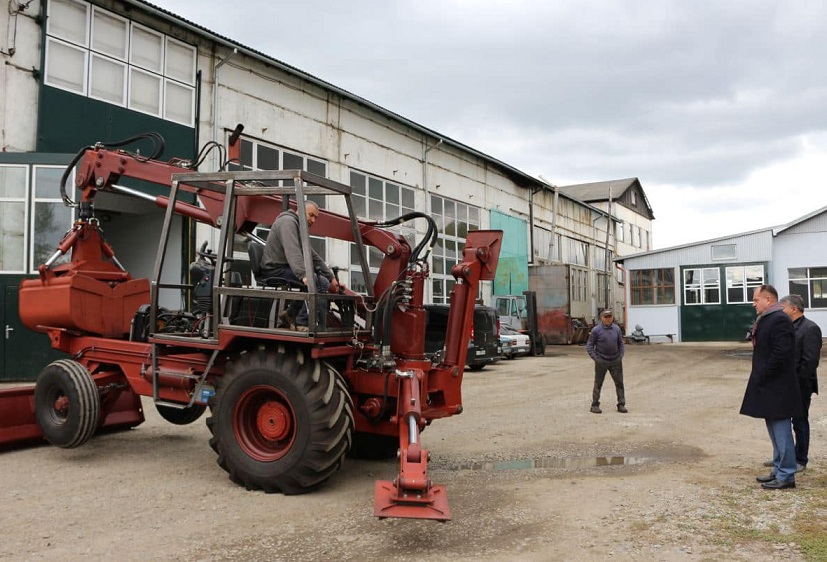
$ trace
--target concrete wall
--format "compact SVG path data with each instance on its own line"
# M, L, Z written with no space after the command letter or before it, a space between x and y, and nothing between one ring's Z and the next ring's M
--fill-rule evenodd
M789 231L783 231L774 239L774 256L771 264L772 280L781 297L789 293L789 282L788 269L792 268L813 267L827 267L827 247L825 235L827 231L824 220L827 216L822 215L819 220ZM804 315L819 324L823 334L827 335L827 309L807 309Z
M31 118L31 111L36 107L39 88L39 84L34 75L41 68L41 29L34 19L40 12L41 4L40 0L35 0L22 12L10 15L15 3L5 2L0 10L0 72L0 152L26 152L35 150L36 140L36 120Z

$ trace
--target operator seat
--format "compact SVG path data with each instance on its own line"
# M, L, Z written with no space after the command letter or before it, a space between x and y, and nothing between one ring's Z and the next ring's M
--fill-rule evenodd
M306 291L307 289L302 283L285 278L279 277L274 277L262 278L261 264L264 246L250 239L247 243L247 250L250 261L251 270L256 281L260 284L266 287L273 287L285 290L298 290Z
M276 328L278 315L286 305L285 299L279 298L243 297L239 303L234 309L231 318L231 324L235 325L252 326L264 328ZM247 250L250 262L251 271L256 281L262 288L283 291L307 291L306 287L299 282L280 277L262 277L261 263L264 246L250 239L247 243Z

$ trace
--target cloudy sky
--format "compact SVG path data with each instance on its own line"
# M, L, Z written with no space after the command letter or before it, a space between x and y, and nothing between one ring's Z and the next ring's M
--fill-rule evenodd
M156 4L242 44L258 50L531 174L559 185L639 177L655 213L653 245L660 248L786 223L827 204L827 2L760 0L569 0L411 0L283 1L155 0Z

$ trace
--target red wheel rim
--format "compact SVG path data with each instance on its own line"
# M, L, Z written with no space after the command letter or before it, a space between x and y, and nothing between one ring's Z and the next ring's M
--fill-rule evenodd
M289 452L296 438L296 425L295 414L287 398L274 387L263 385L248 388L240 397L235 406L233 414L233 426L236 439L242 450L249 456L258 461L271 462L279 459Z

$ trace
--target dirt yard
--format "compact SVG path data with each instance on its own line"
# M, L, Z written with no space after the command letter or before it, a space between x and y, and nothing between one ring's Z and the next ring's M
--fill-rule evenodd
M603 415L589 413L593 369L583 347L549 347L547 356L506 361L465 376L463 415L435 422L422 436L432 454L431 477L447 487L454 520L447 523L372 518L373 481L395 476L396 462L348 461L323 490L308 495L287 497L247 491L231 483L216 463L203 419L181 428L164 422L146 401L147 422L135 430L97 437L74 451L45 446L0 453L0 560L229 560L294 561L345 560L459 561L554 560L823 560L827 506L827 409L822 398L815 397L811 411L812 439L810 468L798 476L798 490L774 492L761 490L754 480L772 451L763 422L737 414L750 367L747 344L654 344L629 347L625 361L628 415L615 412L614 388L608 376L603 395Z

